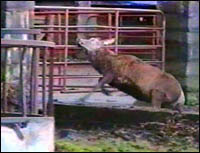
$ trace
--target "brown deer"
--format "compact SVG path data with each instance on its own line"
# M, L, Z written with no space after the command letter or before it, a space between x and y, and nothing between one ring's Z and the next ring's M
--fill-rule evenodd
M162 71L158 68L146 63L140 59L135 56L129 55L118 55L113 52L107 48L102 47L114 43L116 39L101 40L97 38L92 38L88 40L86 39L77 39L78 43L83 49L86 53L94 68L100 73L104 76L99 82L95 89L93 91L97 89L97 88L101 88L105 94L110 94L104 89L104 85L107 84L117 88L122 91L134 97L139 100L150 102L154 108L159 109L163 106L166 106L172 108L177 111L182 112L182 106L185 101L185 97L181 86L177 80L170 74ZM81 99L83 101L90 96L92 92L87 95Z

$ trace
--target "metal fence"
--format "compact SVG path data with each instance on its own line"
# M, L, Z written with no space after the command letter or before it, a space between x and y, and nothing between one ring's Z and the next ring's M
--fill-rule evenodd
M20 116L24 117L29 116L42 116L53 115L53 90L52 92L53 84L53 61L52 48L54 47L54 43L45 41L31 40L10 39L4 38L6 39L1 39L1 55L4 54L4 59L1 59L1 116ZM8 65L9 65L8 61L10 52L15 52L19 53L19 59L14 59L19 61L19 68L18 66L19 71L18 82L16 86L12 86L12 84L8 78ZM37 35L41 34L39 30L23 29L1 29L1 35L20 35L25 34L30 36L34 35L35 39ZM38 94L38 66L39 56L40 52L43 56L42 61L42 94ZM46 79L47 73L46 69L47 55L50 60L49 83L49 88L47 88L47 84ZM27 52L32 52L31 54L30 63L24 63ZM30 64L30 70L26 71L24 68L25 64ZM25 73L29 73L27 77Z
M80 48L76 44L76 37L84 37L88 38L92 37L111 38L116 38L116 44L107 47L119 54L124 54L135 55L141 58L147 62L162 69L164 72L165 66L165 33L166 23L164 14L158 10L134 9L110 8L77 7L40 6L35 6L35 23L34 27L37 28L42 29L43 36L41 39L55 42L56 44L53 52L54 52L55 67L57 71L54 76L54 90L58 90L63 91L64 88L71 87L86 88L89 86L83 85L78 85L78 83L74 86L69 86L69 81L75 79L85 79L100 78L101 76L96 74L88 75L68 73L69 69L75 65L78 66L91 64L83 58L83 60L77 60L78 58Z

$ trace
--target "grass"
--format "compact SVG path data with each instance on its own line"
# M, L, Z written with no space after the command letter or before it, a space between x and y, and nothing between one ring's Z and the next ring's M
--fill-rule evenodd
M193 148L184 144L185 143L181 144L177 142L173 142L169 145L163 146L154 146L146 142L140 141L142 142L131 142L119 140L114 141L106 140L102 141L102 140L91 143L86 142L82 141L72 142L74 141L61 140L63 141L57 141L56 144L56 148L58 152L199 152L199 150L195 148Z
M56 145L57 151L62 152L153 152L156 150L153 150L144 145L145 146L141 145L131 142L116 142L104 141L97 142L93 144L86 143L80 142L59 141L58 141L57 140Z

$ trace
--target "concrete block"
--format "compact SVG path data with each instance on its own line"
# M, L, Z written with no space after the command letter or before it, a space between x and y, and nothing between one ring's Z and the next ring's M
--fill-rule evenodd
M197 1L161 1L159 2L158 3L158 8L164 12L167 20L167 29L175 29L179 31L199 31L199 2Z
M194 44L194 42L197 46L199 43L199 33L197 32L190 32L176 31L172 31L168 30L166 34L166 40L168 40L173 41L186 43L190 44Z
M35 1L7 1L6 4L6 10L10 11L11 9L12 11L15 10L25 11L28 10L33 10L35 5Z
M188 18L187 14L170 14L166 13L165 15L166 19L166 28L169 29L176 31L188 31Z
M186 71L187 77L187 81L188 87L194 88L198 88L199 90L199 61L191 61L187 63Z
M188 61L199 60L199 42L198 44L192 43L194 44L189 44L188 47L188 54L187 52L188 57ZM199 63L199 61L196 62Z
M166 40L169 41L173 41L177 43L180 42L187 43L188 39L187 38L187 33L185 32L179 31L175 31L167 30L166 35Z
M182 60L185 58L188 60L199 59L199 33L193 32L182 32L169 31L166 35L166 43L167 41L166 48L167 59L169 54L169 56L174 56L175 58L179 57L183 59Z
M15 118L1 118L1 152L53 152L54 150L54 119L52 118L24 118L19 117ZM22 128L20 127L18 132L9 126L6 126L12 124L13 122L16 123L23 123L21 122L27 123L27 126L26 126ZM23 139L18 136L21 135L24 137Z
M186 1L187 2L179 1L158 1L158 6L157 4L158 9L162 10L163 12L173 14L177 14L184 13L184 12L186 8L185 6L186 6L188 2Z
M188 44L193 44L197 46L198 48L199 42L199 31L195 31L197 32L188 32L187 35L188 40Z
M188 10L189 9L188 13L189 11L188 20L188 25L189 31L199 31L199 2L197 1L190 1L189 6Z

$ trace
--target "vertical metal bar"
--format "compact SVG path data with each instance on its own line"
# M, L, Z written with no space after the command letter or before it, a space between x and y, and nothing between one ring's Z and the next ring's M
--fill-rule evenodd
M160 36L161 31L159 30L157 30L156 41L156 45L159 45L160 43L160 38L161 34ZM158 16L156 16L158 15L154 16L155 20L155 25L156 23L157 27L159 27ZM162 27L161 26L161 28L162 28Z
M69 11L70 10L66 9L65 14L65 46L66 44L65 49L65 58L64 73L64 77L65 75L64 80L64 90L67 85L67 72L68 62L67 64L68 60L68 45L69 41L68 43L69 37L68 39L69 35L68 36L69 32L69 27L68 29L69 23Z
M58 14L58 26L62 26L62 15L60 14ZM62 34L60 32L58 35L58 44L61 45L62 45ZM59 30L62 30L62 28L59 28Z
M115 19L116 19L115 23L116 21L115 26L115 53L119 54L118 53L118 48L119 34L119 11L116 11L115 14Z
M24 79L25 81L24 72L24 59L27 48L23 47L25 48L22 48L22 50L20 62L20 95L19 99L21 104L21 109L22 115L24 118L27 114L27 106L26 101L27 103L26 98L26 93L25 84Z
M108 26L112 27L110 26L112 26L112 14L110 12L108 15ZM113 38L112 37L112 32L111 34L112 29L113 28L109 28L110 33L109 34L109 39Z
M50 15L48 15L48 24L54 26L55 24L55 19L56 15L54 14ZM47 41L55 42L55 34L49 32L47 36ZM48 28L49 31L54 30L54 28ZM46 50L46 54L49 53L47 48Z
M29 13L29 17L30 21L29 19L30 24L30 28L34 28L34 22L35 12L32 10L30 10Z
M49 95L47 109L48 113L47 111L48 116L54 116L54 112L53 97L53 85L54 85L53 83L54 79L53 81L54 69L54 57L53 59L54 54L53 49L49 49L50 55L50 60L49 75Z
M62 45L62 33L58 33L58 41L59 45ZM58 25L61 26L62 24L62 18L61 14L58 14ZM58 74L61 75L62 75L62 65L59 65L58 68ZM59 51L59 61L62 62L63 62L63 56ZM59 80L58 84L61 85L62 83L62 79L59 79ZM62 28L59 28L59 30L62 30Z
M43 53L43 61L42 76L42 97L43 111L43 116L46 116L47 114L47 105L46 102L47 104L46 97L46 75L47 63L46 64L47 56L46 54L48 53L45 51L47 51L46 49Z
M34 60L35 52L35 48L33 48L33 50L31 62L31 67L30 82L30 113L33 114L33 110L34 104L33 100L34 96L34 92L33 88L34 84L34 77L33 79L34 71Z
M162 45L162 49L159 48L158 51L160 51L156 54L159 54L161 51L162 56L161 54L162 58L161 56L161 64L159 65L160 69L164 71L165 67L165 48L164 50L163 46L164 48L163 43L160 43L160 39L164 39L160 37L163 37L162 32L163 31L157 30L156 32L157 42L156 42L158 46L159 44ZM161 40L161 42L164 41L166 40ZM160 58L158 55L159 59L160 61Z
M123 27L124 26L123 23L123 15L119 16L119 24L118 22L119 26L119 27ZM122 39L118 39L118 44L121 44L123 40ZM120 33L119 36L117 37L120 37ZM121 33L121 35L122 35L122 34Z
M31 106L30 110L31 114L36 114L37 112L37 100L38 84L38 80L37 75L38 77L38 70L37 72L39 65L38 67L39 59L39 50L38 48L34 48L33 50L31 71Z
M119 19L119 26L123 26L123 16L120 16Z
M3 113L6 113L8 109L8 105L7 96L8 92L7 79L7 71L8 65L7 67L8 59L8 48L5 48L5 55L4 59L5 57L5 62L3 64L3 70L2 75L3 73L3 79L2 77L3 81L3 94L2 92L3 96Z
M158 32L157 33L158 30L157 29L155 33L154 31L152 35L153 35L152 41L152 45L156 45L157 40L157 36ZM153 50L152 54L153 52L152 59L153 60L157 59L156 58L156 51L154 48ZM153 27L156 27L156 20L154 15L153 18Z
M162 63L163 61L162 66L162 70L165 71L165 60L166 52L165 51L166 47L165 49L166 45L165 41L166 35L166 18L162 13L162 20L163 20L162 24L163 28L162 37Z

